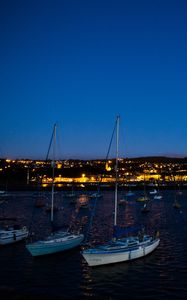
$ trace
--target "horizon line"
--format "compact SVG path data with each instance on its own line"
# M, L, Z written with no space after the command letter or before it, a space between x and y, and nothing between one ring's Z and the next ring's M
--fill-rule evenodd
M179 159L183 159L187 158L187 154L186 156L178 155L141 155L143 156L139 155L141 156L123 157L119 157L119 159L130 159L147 158L166 158ZM106 158L100 158L102 157L98 158L59 158L54 160L59 160L63 161L68 160L80 160L84 161L89 160L89 161L100 160L106 160ZM30 160L37 161L37 160L41 161L45 161L47 159L37 158L27 158L29 157L21 158L17 158L1 157L0 160ZM114 157L107 160L112 160L116 158ZM48 159L48 161L51 160L53 159Z

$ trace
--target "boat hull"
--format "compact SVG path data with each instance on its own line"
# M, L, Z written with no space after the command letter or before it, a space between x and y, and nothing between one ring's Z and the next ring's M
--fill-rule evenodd
M24 230L25 231L19 230L16 230L12 231L9 232L8 230L7 233L5 230L3 234L1 232L0 237L0 245L5 245L15 243L25 239L28 237L28 231Z
M83 241L84 237L84 235L78 235L70 240L62 239L58 239L50 241L41 241L29 244L26 245L27 250L29 251L32 256L40 256L52 254L68 250L75 247L79 246L82 241Z
M146 245L139 246L134 249L130 250L110 251L111 252L107 251L102 253L102 251L95 251L95 253L90 251L91 249L87 251L88 250L83 251L82 254L89 266L96 266L108 264L123 262L133 260L147 255L156 249L159 244L160 240L156 239L155 241Z

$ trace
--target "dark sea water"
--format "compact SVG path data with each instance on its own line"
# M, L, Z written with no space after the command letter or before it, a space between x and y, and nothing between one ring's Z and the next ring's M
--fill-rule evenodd
M159 200L151 200L151 211L146 215L141 212L142 203L134 201L141 195L141 191L137 191L135 196L130 197L127 206L118 206L118 222L123 225L131 226L144 225L149 232L157 228L160 232L160 245L154 252L147 256L134 261L92 268L88 267L80 253L80 247L70 251L48 256L33 258L25 247L25 242L0 247L0 299L6 299L10 297L14 299L82 299L92 297L102 299L186 299L187 295L187 189L178 198L182 206L178 211L172 207L175 191L169 190L162 191L163 199ZM7 201L0 205L0 217L19 217L19 223L28 227L35 233L34 238L38 239L47 236L50 231L50 215L44 208L35 208L35 199L32 192L15 192ZM90 198L88 208L80 208L78 204L70 204L69 199L64 197L64 192L57 192L55 201L60 208L54 215L55 224L64 227L69 225L73 228L83 228L84 233L87 234L90 218L94 208L95 200ZM102 200L98 198L91 233L92 239L96 242L103 242L111 237L113 223L114 195L113 191L104 191ZM46 201L50 202L50 193L46 193Z

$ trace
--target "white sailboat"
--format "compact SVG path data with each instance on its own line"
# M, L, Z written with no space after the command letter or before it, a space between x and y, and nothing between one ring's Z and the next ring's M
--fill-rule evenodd
M153 198L156 200L159 200L163 198L163 197L160 192L159 187L159 182L158 185L157 192Z
M105 244L97 246L93 248L84 249L81 253L89 266L96 266L121 262L128 261L142 257L150 253L158 247L160 240L157 234L153 236L148 235L141 231L141 235L122 238L119 238L121 229L117 230L117 211L118 189L118 147L119 115L116 121L116 172L115 195L115 203L114 222L115 236L112 240Z
M157 194L157 190L155 189L149 192L151 194Z
M5 229L1 229L0 232L0 245L5 245L15 243L19 241L23 240L27 238L29 233L26 227L25 226L21 228L20 228L16 226L10 226L12 227L8 227Z
M155 194L154 199L157 200L162 199L162 195L160 193L156 195Z
M82 241L83 241L84 237L84 235L79 233L73 233L66 231L56 231L58 232L53 232L47 237L43 240L40 240L26 245L27 250L29 251L32 256L40 256L57 253L57 252L61 252L79 246ZM54 215L53 216L54 203L54 170L55 162L53 158L52 165L52 173L53 171L52 178L53 178L52 182L51 203L51 222L53 225L53 221ZM55 152L56 130L56 123L54 126L51 142L53 138L53 142L54 140L53 147L53 155Z

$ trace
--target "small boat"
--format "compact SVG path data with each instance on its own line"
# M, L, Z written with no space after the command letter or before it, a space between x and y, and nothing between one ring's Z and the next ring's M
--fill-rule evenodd
M178 195L182 195L184 193L182 191L178 191L177 194Z
M79 196L78 200L80 208L88 208L89 201L88 200L88 196L83 194Z
M92 194L88 196L91 198L102 198L103 196L100 191L100 184L102 180L102 177L101 180L99 184L97 184L97 192L92 193Z
M5 194L6 192L4 190L0 190L0 196Z
M63 196L66 198L76 198L77 196L75 192L70 192L72 193L68 193Z
M2 201L7 199L5 198L11 197L11 194L7 193L9 192L4 191L0 191L0 200L2 200Z
M122 198L122 200L121 198L118 202L118 205L123 205L123 206L127 204L128 201L127 200Z
M134 196L134 194L130 189L126 194L127 198L128 197Z
M178 198L178 191L175 190L174 197L173 208L178 209L180 209L182 206L180 202L178 200L179 196Z
M150 212L150 208L148 206L146 202L142 208L141 209L142 214L143 213L147 213Z
M148 196L143 196L136 199L137 202L142 202L149 201L150 200Z
M128 261L142 257L150 253L155 250L158 246L160 241L158 233L153 235L148 235L143 231L140 232L138 236L134 236L120 237L126 233L127 233L128 229L117 226L117 217L118 187L118 142L119 120L119 115L116 121L116 165L115 170L116 174L115 189L115 195L114 199L115 204L114 217L114 234L113 239L105 244L100 244L93 248L85 248L81 253L84 258L89 266L98 266L103 265L123 262Z
M157 194L157 190L155 189L149 192L151 194Z
M156 200L162 199L162 195L158 194L159 195L155 195L154 198Z
M1 229L0 232L0 245L5 245L10 244L23 240L27 238L29 233L26 227L19 228L18 226L12 226L5 229Z
M100 193L98 192L96 192L88 196L91 198L100 198L104 196Z
M173 207L177 209L180 209L182 206L180 203L175 201L173 204Z

